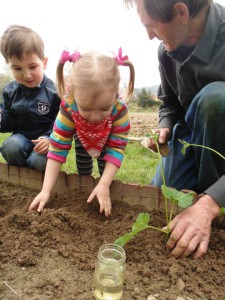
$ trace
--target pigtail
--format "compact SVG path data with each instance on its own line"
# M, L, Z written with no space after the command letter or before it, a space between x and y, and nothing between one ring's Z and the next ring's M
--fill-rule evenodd
M66 84L65 80L64 75L63 69L64 71L64 66L67 61L75 63L80 57L80 52L76 50L75 52L71 54L67 51L64 50L61 55L61 57L58 63L57 69L56 72L56 77L57 89L60 97L63 98L64 98L65 94L66 93L68 89L67 90L68 81Z
M127 101L133 96L135 80L135 71L134 66L129 60L125 62L124 61L124 65L129 67L130 72L130 76L128 85L125 92L125 97Z
M61 62L61 60L59 60L56 72L56 82L58 93L61 99L64 97L65 93L65 82L64 77L63 73L64 75L63 69L64 71L64 63Z
M125 93L125 97L124 97L127 101L132 97L134 89L135 75L135 70L133 65L126 54L124 57L122 54L122 48L120 47L118 51L118 53L116 56L113 52L114 56L113 59L116 61L119 66L128 66L130 70L130 76L128 86L126 89Z

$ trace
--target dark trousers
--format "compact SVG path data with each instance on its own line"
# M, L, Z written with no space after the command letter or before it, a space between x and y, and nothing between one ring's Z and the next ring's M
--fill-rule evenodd
M77 166L78 174L82 176L87 175L92 175L93 167L93 159L87 152L83 147L80 141L76 135L75 137L75 144L76 162ZM105 155L105 151L104 148L100 155L97 159L98 167L100 175L102 175L105 167L106 162L102 159Z
M173 129L171 140L169 142L170 154L166 157L162 158L163 167L165 175L166 185L178 189L176 190L186 189L190 189L200 193L204 192L207 188L214 184L221 176L225 174L225 161L216 154L209 150L196 147L191 147L187 148L185 156L181 153L182 145L177 139L181 139L193 144L204 145L214 149L225 156L225 82L215 82L207 85L195 96L186 114L184 121L179 121ZM163 184L160 169L159 165L151 184L159 187Z

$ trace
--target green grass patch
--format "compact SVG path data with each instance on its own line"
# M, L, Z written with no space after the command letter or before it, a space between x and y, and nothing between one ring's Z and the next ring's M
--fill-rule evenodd
M142 185L150 184L150 182L154 175L157 166L159 161L159 156L148 149L143 147L139 142L129 142L126 148L126 153L121 167L116 174L115 179L119 180L125 183L134 183ZM74 142L67 158L67 162L62 165L62 170L68 173L77 173L77 170L75 161L75 157ZM93 177L99 177L96 158L94 161ZM6 138L11 135L8 133L0 133L0 146ZM4 158L0 154L0 162L5 162Z

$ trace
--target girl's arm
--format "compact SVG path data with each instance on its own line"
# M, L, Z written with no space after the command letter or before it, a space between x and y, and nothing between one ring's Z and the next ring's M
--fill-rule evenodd
M106 186L108 186L108 188L109 188L111 184L113 179L115 176L118 169L119 168L115 165L109 162L106 162L105 168L103 173L100 179L98 184L102 184Z
M61 168L62 163L55 160L49 159L48 158L47 162L44 180L42 189L40 193L36 196L30 205L29 210L30 211L34 211L41 212L49 199L54 186L58 175Z
M99 181L99 182L92 192L87 201L89 203L93 201L95 197L97 197L100 207L100 212L101 214L104 210L106 216L109 216L111 213L112 206L111 204L110 193L109 189L113 179L118 169L118 167L110 162L106 162L105 168L103 173Z

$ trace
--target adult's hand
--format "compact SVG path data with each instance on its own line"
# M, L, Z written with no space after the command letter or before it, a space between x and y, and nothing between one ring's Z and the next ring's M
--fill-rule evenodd
M168 128L161 128L159 129L153 129L152 132L158 134L158 143L161 145L166 144L170 138L171 134L171 130ZM152 150L157 153L157 147L155 142L154 139L145 138L145 146L146 146Z
M187 208L181 213L174 218L171 222L170 226L171 234L166 246L168 248L172 250L170 255L176 258L182 257L186 257L193 254L193 258L199 258L203 256L207 251L211 233L211 227L213 219L218 216L220 208L213 199L213 198L208 195L204 195L193 205Z

